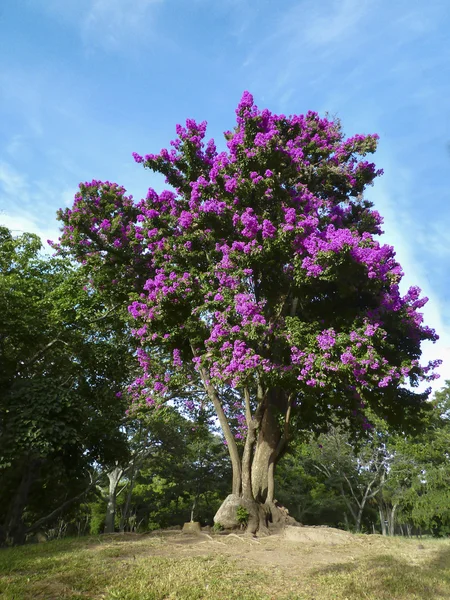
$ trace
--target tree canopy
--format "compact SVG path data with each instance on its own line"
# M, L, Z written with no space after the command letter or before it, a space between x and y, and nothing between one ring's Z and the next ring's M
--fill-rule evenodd
M185 127L177 125L177 138L158 154L134 155L136 162L164 176L171 189L158 193L150 188L145 199L135 202L119 184L97 181L81 183L72 208L58 212L64 229L56 248L80 261L89 273L91 289L107 294L111 301L127 304L136 324L133 331L139 343L137 352L141 373L128 390L133 403L154 406L195 393L199 403L209 400L214 406L230 453L233 469L233 493L252 501L273 503L273 469L282 454L293 429L325 430L333 419L344 419L357 428L371 428L364 414L366 406L391 423L405 423L423 408L429 392L417 393L404 386L407 381L414 389L421 380L433 380L438 361L421 366L421 342L438 338L433 330L424 325L420 310L427 301L414 286L403 296L398 288L403 274L392 247L379 243L382 219L363 192L382 173L365 157L376 150L377 134L345 137L339 123L310 111L305 115L284 116L257 108L250 93L245 92L236 110L237 120L234 129L225 133L226 149L219 151L213 139L205 143L206 124L187 119Z

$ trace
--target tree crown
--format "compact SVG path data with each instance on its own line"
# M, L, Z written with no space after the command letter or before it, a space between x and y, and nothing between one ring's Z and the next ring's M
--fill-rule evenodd
M250 93L245 92L236 110L236 128L225 133L226 149L220 153L212 139L205 144L206 124L187 119L185 127L177 125L177 138L158 154L134 155L136 162L164 175L172 190L149 190L146 198L136 203L117 183L94 181L80 184L73 208L58 212L64 226L58 248L71 253L91 271L91 284L129 302L129 311L136 323L134 332L140 343L138 355L142 373L131 390L135 400L143 399L151 406L203 378L203 384L231 390L283 389L298 409L314 423L333 410L348 412L369 402L386 417L397 415L408 405L419 405L428 394L415 394L400 386L408 379L412 385L437 377L433 370L440 361L420 366L421 341L438 339L434 331L423 324L420 310L427 301L414 286L403 297L398 287L403 274L392 247L377 241L383 219L363 197L364 190L382 172L364 157L376 150L378 135L344 136L339 123L309 112L305 115L284 116L257 108ZM243 414L243 406L232 392L228 408Z

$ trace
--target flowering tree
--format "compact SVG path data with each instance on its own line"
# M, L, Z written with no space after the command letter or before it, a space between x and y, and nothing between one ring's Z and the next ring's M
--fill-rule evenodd
M403 274L392 246L382 245L374 238L380 234L381 217L363 197L364 190L381 172L363 158L376 149L378 135L344 137L338 122L319 117L315 112L289 117L258 109L247 91L238 106L236 128L225 133L226 150L219 152L213 140L205 143L206 123L187 120L186 127L177 126L177 139L158 154L134 155L135 161L164 176L171 189L159 194L150 188L145 199L135 203L118 184L96 181L81 184L72 208L58 213L64 227L58 247L84 263L90 274L90 285L128 303L136 324L134 332L139 341L137 354L142 373L130 389L133 402L155 406L199 389L215 408L233 465L233 493L249 505L265 503L267 511L274 508L273 472L293 430L324 428L333 416L370 427L363 415L365 405L392 422L421 407L428 394L415 394L401 386L408 380L414 387L422 379L433 380L436 363L420 366L421 341L438 339L434 331L423 325L419 310L427 301L414 286L402 297L398 287Z

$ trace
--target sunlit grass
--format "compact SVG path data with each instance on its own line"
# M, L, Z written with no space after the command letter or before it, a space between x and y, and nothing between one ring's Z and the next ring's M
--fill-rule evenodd
M340 551L338 546L332 550L337 563L319 567L312 565L308 548L289 547L291 562L294 551L294 566L289 568L274 567L267 561L260 564L212 551L208 545L196 546L195 556L185 545L176 545L159 538L102 537L60 541L0 551L0 597L5 600L60 600L76 599L131 600L203 599L282 600L442 600L450 598L450 541L424 541L396 539L379 539L361 536L355 537L355 556L344 555L339 563ZM280 540L279 553L286 549L285 542ZM303 563L308 557L309 565L306 569ZM238 551L242 542L236 540Z

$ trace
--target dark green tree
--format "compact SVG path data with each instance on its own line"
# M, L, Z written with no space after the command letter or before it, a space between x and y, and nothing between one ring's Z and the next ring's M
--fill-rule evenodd
M0 303L2 310L0 329L0 475L1 479L0 504L1 542L21 543L37 521L69 500L91 484L96 464L107 464L127 452L126 441L120 429L125 409L124 400L118 396L124 385L130 381L133 360L129 332L122 315L97 296L84 290L82 268L75 268L67 260L40 255L41 244L37 236L30 234L15 237L3 226L0 230Z

